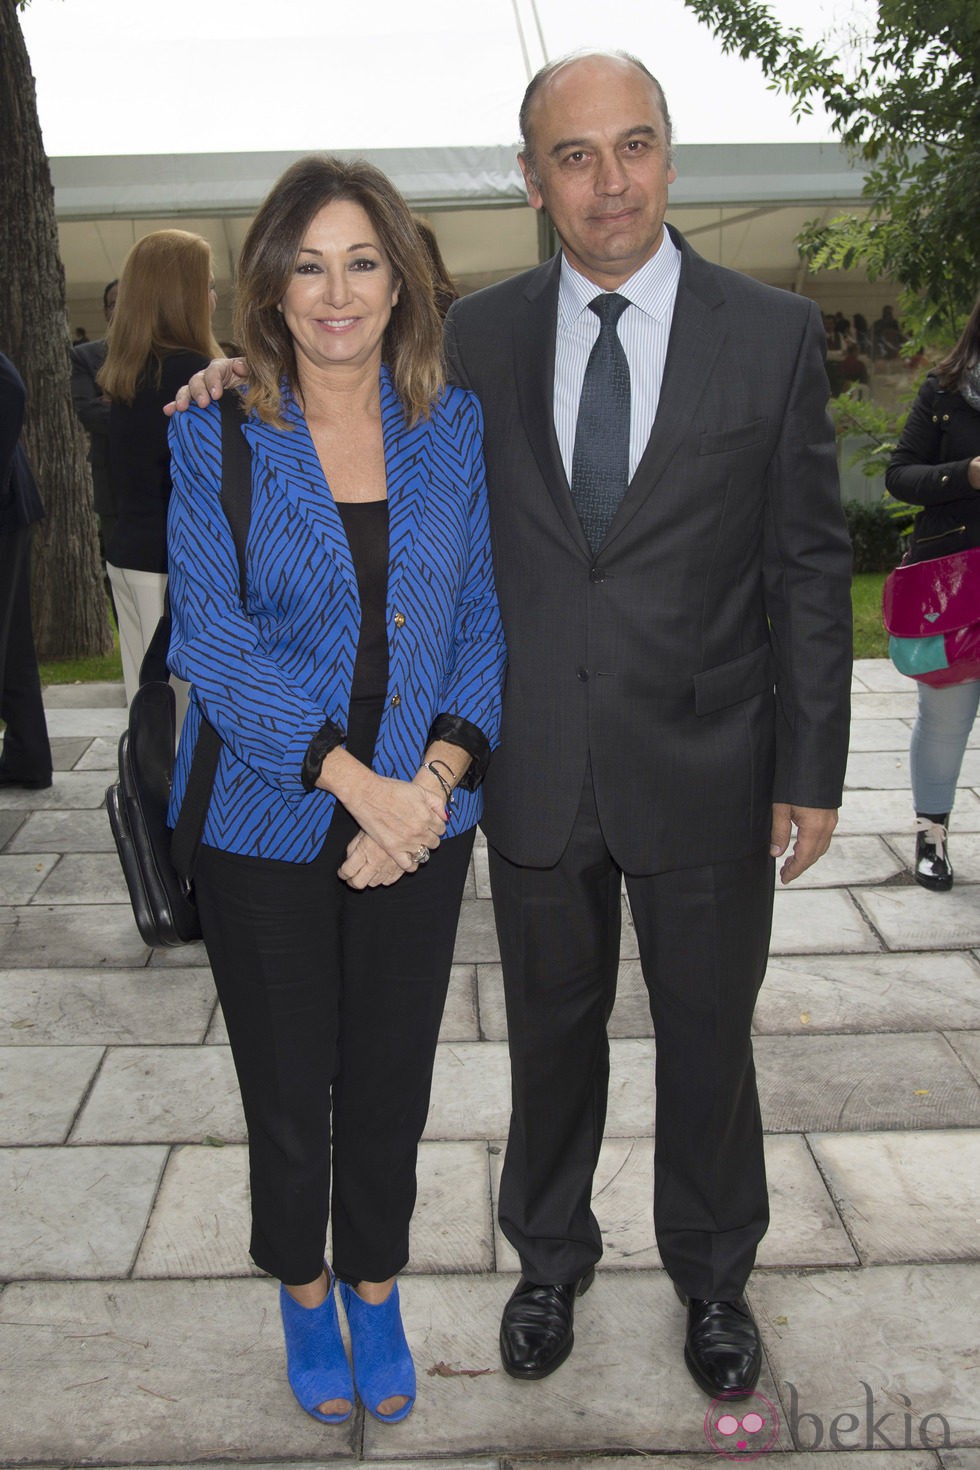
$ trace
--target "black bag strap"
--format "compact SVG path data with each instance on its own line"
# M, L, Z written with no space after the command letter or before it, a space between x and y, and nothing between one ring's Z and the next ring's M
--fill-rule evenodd
M241 601L246 611L246 549L251 513L251 455L247 440L240 430L245 418L238 392L228 392L219 401L222 423L221 505L230 525L238 559ZM206 719L201 726L193 755L186 788L171 841L171 855L177 871L187 882L192 878L212 792L222 745L221 737Z

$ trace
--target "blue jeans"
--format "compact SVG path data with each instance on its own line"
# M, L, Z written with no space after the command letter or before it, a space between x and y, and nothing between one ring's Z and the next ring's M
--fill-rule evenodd
M920 684L918 714L911 741L910 752L911 782L916 813L939 815L951 811L966 745L980 702L980 680L972 680L958 685L941 688Z

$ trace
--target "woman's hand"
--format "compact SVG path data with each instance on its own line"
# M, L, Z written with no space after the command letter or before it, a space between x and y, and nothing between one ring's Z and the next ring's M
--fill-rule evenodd
M189 383L178 390L174 400L164 406L164 413L169 417L190 407L192 402L204 408L213 400L220 399L224 389L238 386L248 381L248 363L244 357L220 358L212 360L206 368L194 374Z
M418 855L423 848L435 849L446 828L447 814L444 800L419 783L379 776L339 745L324 757L317 786L333 793L357 822L362 831L380 847L402 872L413 872L419 864Z
M354 889L382 886L391 886L403 876L403 870L374 840L362 830L357 833L348 846L345 861L338 871L338 876Z

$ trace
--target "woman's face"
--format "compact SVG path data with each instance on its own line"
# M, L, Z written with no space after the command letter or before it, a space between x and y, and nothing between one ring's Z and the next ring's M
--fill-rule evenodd
M320 371L380 364L383 335L398 297L398 285L368 214L360 205L350 201L335 201L323 207L312 220L303 238L290 281L279 307L294 341L301 372L304 363Z

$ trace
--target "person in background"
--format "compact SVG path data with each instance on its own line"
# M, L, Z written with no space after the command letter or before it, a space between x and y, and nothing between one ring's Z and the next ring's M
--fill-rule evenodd
M855 382L866 385L869 381L867 368L858 353L856 346L852 341L847 347L842 358L835 365L838 380L842 387Z
M77 344L71 348L71 396L76 413L89 437L89 461L92 478L94 506L98 520L103 560L115 527L116 511L109 473L109 419L110 401L97 382L97 376L106 358L106 340L102 338L94 341ZM107 326L111 323L118 291L119 280L112 280L103 290L103 311Z
M210 326L216 302L210 246L200 235L169 229L151 233L132 246L120 277L116 307L108 329L106 358L95 380L111 401L109 423L109 476L117 512L116 524L105 551L118 621L120 648L127 701L131 701L138 685L140 665L163 611L167 579L166 515L172 486L166 420L161 409L181 383L219 351ZM186 708L186 690L176 684L178 726Z
M980 297L957 343L926 377L919 390L886 473L885 486L895 499L924 507L915 518L908 559L918 562L980 544ZM948 848L948 826L965 749L980 703L980 680L940 688L918 683L918 712L909 751L917 837L913 869L916 882L930 891L949 891L954 875Z
M315 156L298 161L275 185L250 226L239 261L235 331L251 365L244 429L253 460L245 606L232 534L220 504L221 426L217 404L177 418L171 431L174 483L169 526L173 669L193 686L177 759L170 819L178 816L202 719L222 736L222 753L194 878L201 923L239 1078L249 1134L253 1260L279 1281L289 1383L302 1409L328 1424L350 1418L355 1390L369 1413L388 1424L405 1418L416 1399L415 1369L401 1322L397 1275L407 1263L418 1143L423 1130L463 888L482 800L481 781L499 732L504 647L492 574L480 407L472 393L445 386L440 318L433 301L430 268L408 207L388 179L371 165ZM338 1295L350 1330L353 1376L339 1331ZM331 1265L325 1263L328 1215L332 1228Z
M415 215L416 227L430 265L435 304L441 318L445 318L451 305L459 298L459 291L445 263L434 231L427 221Z
M10 359L0 353L0 717L6 724L0 749L0 787L49 788L52 784L52 758L44 711L32 628L30 586L30 555L33 527L45 513L20 437L26 404L26 387Z
M899 357L904 338L900 323L894 318L892 306L887 305L882 308L882 316L875 321L872 330L873 352L876 359L893 360Z

